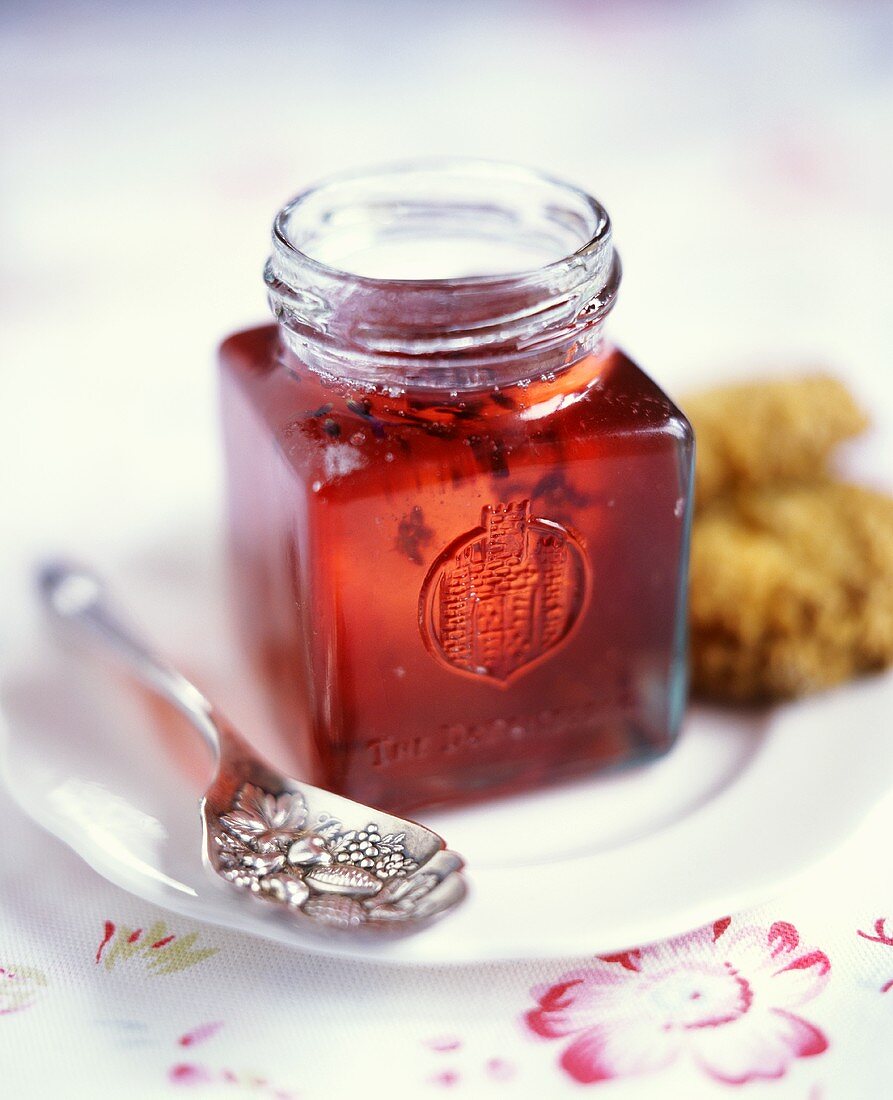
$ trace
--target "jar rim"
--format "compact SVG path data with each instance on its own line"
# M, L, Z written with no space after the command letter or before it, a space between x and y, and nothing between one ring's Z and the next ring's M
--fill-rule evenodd
M413 160L334 175L302 191L279 211L273 224L273 249L264 271L269 300L286 344L316 370L376 384L481 385L504 372L510 359L521 372L538 361L552 369L596 348L602 321L614 303L621 275L606 208L584 190L537 170L489 160L444 157ZM417 261L447 263L448 274L410 278L380 274L380 263L404 263L407 254ZM376 270L370 274L329 261L363 255L376 257ZM506 270L478 273L494 254L502 259L513 256ZM515 258L533 255L545 261L515 267Z
M273 224L273 244L302 264L330 278L374 287L428 290L446 286L465 286L482 288L554 273L601 249L611 236L611 222L607 210L596 198L583 189L548 173L516 163L484 158L447 157L429 157L396 161L360 169L351 169L325 176L298 193L279 210ZM346 184L358 184L378 178L401 178L417 172L444 175L461 173L467 176L495 177L547 187L579 202L592 216L592 229L578 247L554 260L532 267L499 273L438 277L407 278L364 275L323 261L296 245L289 234L289 224L294 214L311 200Z

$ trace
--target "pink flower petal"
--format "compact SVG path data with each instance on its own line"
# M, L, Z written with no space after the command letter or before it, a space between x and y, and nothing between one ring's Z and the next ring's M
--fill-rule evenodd
M586 1084L652 1072L671 1063L678 1054L681 1043L679 1033L660 1029L646 1023L630 1023L619 1027L606 1026L590 1028L566 1049L560 1061L561 1067L576 1081Z
M729 929L715 944L716 957L727 962L757 989L763 991L765 978L776 975L797 960L812 955L821 956L824 965L829 966L827 956L800 942L800 936L796 927L787 922L779 921L772 924L770 928L733 924ZM774 998L767 994L770 1004L775 1004Z
M631 950L615 954L598 956L600 960L606 963L615 963L630 971L638 971L641 953L641 950Z
M200 1025L182 1035L178 1040L179 1045L184 1046L194 1046L206 1041L214 1036L223 1026L223 1021L215 1021Z
M819 1054L828 1047L823 1033L806 1021L790 1013L779 1011L759 1012L755 1011L726 1026L688 1033L694 1060L709 1075L727 1084L743 1084L749 1081L781 1078L795 1058Z
M564 1036L619 1017L635 1016L636 1007L635 984L639 975L622 967L597 960L589 967L564 974L555 985L537 987L532 991L539 1003L538 1007L526 1014L525 1021L529 1029L536 1034L549 1038Z
M772 957L775 958L782 954L789 954L795 951L799 943L799 934L796 928L790 923L780 921L773 923L769 930L768 937L768 943Z
M538 1036L549 1039L562 1037L573 1033L579 1029L575 1027L572 1017L539 1009L534 1009L525 1014L524 1021L528 1029Z
M731 923L732 919L731 917L724 917L714 922L713 927L713 934L714 942L720 938L728 929Z
M573 1012L564 1011L573 1006L573 996L570 991L580 982L571 980L547 988L539 997L540 1007L532 1010L525 1015L525 1021L529 1029L538 1035L548 1038L555 1038L569 1034L578 1029L574 1024Z
M212 1081L212 1075L208 1069L202 1066L190 1064L179 1064L170 1068L168 1075L170 1083L180 1085L205 1085Z
M585 990L592 990L598 986L609 986L624 985L634 990L637 977L636 972L619 965L605 962L597 958L591 964L561 975L554 984L536 986L531 991L534 998L543 1006L554 1006L557 1002L566 1003L571 987L577 987L573 995L579 997Z
M643 975L666 970L668 966L687 963L693 960L713 960L717 947L714 926L710 925L695 930L685 935L644 947L637 952L637 968Z
M810 951L791 960L773 975L770 980L761 982L761 989L772 1008L782 1009L800 1006L822 992L830 977L831 963L823 951Z
M823 1032L812 1024L795 1014L780 1010L773 1010L773 1015L784 1022L786 1029L784 1033L789 1046L795 1057L809 1057L818 1055L828 1049L828 1042Z
M757 974L764 970L771 972L784 965L784 959L774 960L767 942L767 928L733 922L712 946L713 958L718 961L727 962L749 981Z

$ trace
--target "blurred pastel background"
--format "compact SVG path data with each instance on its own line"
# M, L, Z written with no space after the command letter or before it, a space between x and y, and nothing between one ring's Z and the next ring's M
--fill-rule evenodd
M268 317L261 277L272 216L284 200L316 177L344 168L422 154L464 154L525 162L569 178L600 196L612 214L626 275L611 331L674 394L717 375L830 364L892 425L890 280L893 104L893 6L866 2L659 3L501 2L174 3L4 5L0 20L0 101L3 116L0 467L5 488L2 563L14 576L38 551L60 546L97 557L217 500L218 461L213 353L224 333ZM1 596L10 605L20 596L14 583Z

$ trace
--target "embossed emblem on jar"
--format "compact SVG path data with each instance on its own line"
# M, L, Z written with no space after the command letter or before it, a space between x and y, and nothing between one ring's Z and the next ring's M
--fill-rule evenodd
M574 534L556 522L531 516L529 500L483 508L480 527L471 530L447 546L432 565L422 586L419 609L421 633L430 652L452 669L503 685L552 653L570 634L585 606L589 585L587 560Z

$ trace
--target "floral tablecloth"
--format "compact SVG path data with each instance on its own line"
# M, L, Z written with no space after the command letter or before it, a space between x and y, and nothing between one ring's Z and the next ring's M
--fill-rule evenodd
M889 862L893 802L878 811L850 844L797 888L754 911L725 917L677 939L601 957L414 968L317 957L182 919L125 894L90 873L64 845L41 836L2 795L0 802L5 842L0 903L0 1095L11 1098L199 1095L313 1100L334 1097L559 1097L589 1085L593 1096L718 1098L746 1085L748 1096L824 1100L886 1097L893 1084L893 869Z
M317 174L371 161L444 151L532 162L589 186L611 209L627 274L613 330L671 391L711 378L718 362L831 364L870 406L888 384L893 325L889 303L891 61L892 6L884 3L521 3L430 5L402 3L137 3L115 7L83 3L10 6L0 17L0 90L4 135L0 406L0 471L4 499L0 625L4 647L16 643L26 566L50 546L100 557L122 542L135 547L186 507L219 491L212 347L219 336L265 315L259 273L272 211ZM878 810L845 848L782 895L750 913L716 913L714 924L662 945L629 945L618 955L417 969L319 958L176 917L111 887L0 796L0 1097L36 1097L363 1097L727 1097L869 1100L893 1095L893 803Z

